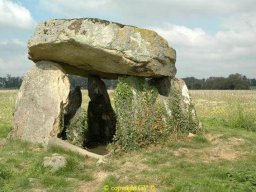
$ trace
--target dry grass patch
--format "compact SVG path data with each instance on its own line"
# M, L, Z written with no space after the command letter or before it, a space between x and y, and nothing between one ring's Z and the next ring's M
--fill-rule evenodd
M80 192L93 192L97 191L100 187L102 182L106 179L109 174L110 173L100 171L96 173L94 173L94 177L95 179L86 183L83 183L79 186L77 191Z
M224 135L221 134L217 134L207 133L209 134L205 134L205 138L211 143L211 146L198 149L182 147L176 150L172 151L172 154L177 157L180 157L185 156L186 160L190 162L198 163L199 162L210 163L216 161L224 160L228 160L230 161L235 160L243 156L246 152L241 151L236 147L245 143L245 139L233 137L226 139L219 138Z

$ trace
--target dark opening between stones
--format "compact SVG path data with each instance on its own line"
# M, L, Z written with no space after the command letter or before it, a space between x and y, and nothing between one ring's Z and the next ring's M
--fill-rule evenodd
M112 141L114 135L116 130L116 118L115 113L111 105L110 99L104 82L97 76L89 76L88 79L88 94L90 98L90 100L87 113L88 113L88 137L85 144L86 147L92 147L103 144L106 144Z
M116 129L116 116L111 104L110 98L108 94L107 88L104 82L100 77L96 76L89 76L88 79L86 78L70 76L71 86L72 88L69 95L69 100L68 105L65 109L64 115L63 130L58 136L64 140L67 140L73 144L81 147L86 148L92 152L97 153L102 155L107 153L106 147L108 143L112 142ZM81 87L86 89L88 89L89 101L87 109L82 109L82 94ZM108 87L113 88L113 82L107 81Z
M80 86L76 86L73 90L70 91L68 99L69 100L68 104L64 113L64 118L63 116L64 121L63 126L64 126L62 131L58 136L65 140L67 139L67 129L71 121L74 117L81 106L82 102L82 94Z

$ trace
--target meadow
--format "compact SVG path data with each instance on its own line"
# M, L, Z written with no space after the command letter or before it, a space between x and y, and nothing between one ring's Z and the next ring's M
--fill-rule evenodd
M65 151L56 147L46 148L20 141L5 141L12 128L12 119L17 91L0 91L0 192L23 191L39 192L44 191L66 191L97 192L106 191L118 191L118 187L124 191L130 187L131 191L158 191L162 192L175 191L207 191L211 192L242 191L256 191L256 90L246 91L190 91L191 95L197 111L198 116L203 126L203 133L191 137L178 133L170 137L168 141L160 145L156 145L137 151L110 155L104 164L97 164L97 160L82 157L74 153ZM49 156L53 153L57 153L66 157L68 165L53 173L48 168L44 168L42 164L44 156ZM88 98L85 91L83 97L83 108L87 107Z

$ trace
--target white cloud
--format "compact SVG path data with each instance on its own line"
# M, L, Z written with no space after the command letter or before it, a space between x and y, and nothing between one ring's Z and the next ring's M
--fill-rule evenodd
M30 13L30 11L21 5L13 2L9 0L0 0L0 29L3 30L19 29L26 30L31 28L35 23Z
M14 2L9 0L0 0L0 76L5 76L6 74L17 75L23 75L31 66L31 62L27 58L27 47L26 43L16 38L21 38L25 34L29 32L34 27L35 23L31 15L30 11L20 4Z
M204 30L200 28L196 28L192 29L185 26L167 24L163 27L158 27L152 28L169 41L170 46L174 47L177 51L177 61L176 65L178 69L178 75L185 76L193 76L202 77L223 75L227 75L231 73L243 73L251 77L256 77L256 37L255 33L256 29L256 20L251 20L251 18L255 16L251 15L251 17L247 17L247 20L244 16L234 18L234 21L228 23L232 23L226 26L226 30L222 30L218 31L214 34L209 34Z
M26 43L23 42L19 40L13 39L15 40L4 41L0 41L0 76L5 76L6 74L17 75L24 75L27 70L31 67L32 62L27 59L27 52Z
M212 42L212 40L210 36L206 34L204 30L200 28L196 28L192 29L185 26L176 25L172 24L166 24L164 27L160 27L152 28L164 37L169 40L169 44L172 46L173 43L175 48L177 46L184 47L182 46L189 47L201 47L210 46Z

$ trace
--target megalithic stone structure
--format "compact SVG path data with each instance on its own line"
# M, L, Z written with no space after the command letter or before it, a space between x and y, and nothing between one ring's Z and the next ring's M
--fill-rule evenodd
M35 66L27 73L24 79L18 95L14 117L14 128L12 132L12 137L37 143L48 144L49 140L58 136L63 129L63 116L67 107L69 102L68 97L70 90L70 84L67 75L70 74L86 77L90 77L94 81L88 81L98 84L89 87L97 89L104 87L100 78L115 79L125 77L137 77L151 79L148 83L157 88L159 96L168 97L174 97L178 94L181 98L178 105L183 109L182 113L195 112L187 107L191 101L185 83L175 78L176 70L175 64L176 60L176 51L168 45L167 41L155 32L151 30L130 26L98 19L84 18L80 19L57 19L46 21L38 25L34 34L28 42L29 55L29 59L35 62ZM101 125L106 130L91 130L99 134L104 132L105 139L114 137L112 132L119 129L118 125L122 125L122 119L115 115L105 90L89 90L98 97L91 101L89 112L94 111L93 106L99 106L99 97L105 97L109 110L95 112L93 116L102 114L104 116L97 118L103 120L99 124L106 122L110 125ZM166 104L166 113L172 114L171 108ZM171 86L177 89L176 94L170 93ZM89 118L90 125L90 129L99 128L101 127L91 125L92 121ZM117 126L111 124L118 122ZM136 95L136 89L132 92ZM168 99L169 104L173 100ZM104 114L110 111L111 114ZM196 119L196 115L192 117Z

